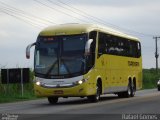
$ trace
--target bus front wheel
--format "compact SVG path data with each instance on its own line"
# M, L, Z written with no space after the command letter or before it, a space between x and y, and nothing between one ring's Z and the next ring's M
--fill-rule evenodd
M48 97L48 102L51 104L56 104L58 101L58 97Z
M96 90L96 94L91 96L88 96L88 100L92 102L98 102L100 98L101 91L101 87L99 83L97 81Z

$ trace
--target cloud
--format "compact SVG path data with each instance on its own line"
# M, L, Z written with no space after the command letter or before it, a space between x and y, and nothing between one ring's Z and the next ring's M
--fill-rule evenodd
M73 0L69 0L69 3L68 1L68 0L60 0L63 2L72 4L73 5L78 5L76 6L80 5L84 6L82 5L92 6L103 7L101 6L110 7L121 7L126 8L127 6L127 8L135 6L136 7L140 6L144 6L145 4L149 4L158 3L159 5L160 1L158 0L151 0L153 1L149 0L131 0L133 1L125 0L92 0L92 2L88 0L87 1L85 0L75 0L77 1Z

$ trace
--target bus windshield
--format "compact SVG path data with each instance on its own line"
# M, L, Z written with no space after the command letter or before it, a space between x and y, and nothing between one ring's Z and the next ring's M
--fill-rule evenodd
M74 35L62 36L42 37L43 36L38 37L38 38L35 50L35 67L34 65L35 70L35 74L39 74L47 78L60 78L77 76L83 74L85 70L85 56L84 58L85 45L87 40L87 36L86 34L83 34L79 35Z

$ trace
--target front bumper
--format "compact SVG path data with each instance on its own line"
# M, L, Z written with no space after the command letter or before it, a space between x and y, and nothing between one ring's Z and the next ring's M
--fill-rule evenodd
M39 86L35 84L34 85L35 92L36 96L43 97L55 96L58 97L81 97L93 95L96 93L96 89L95 87L96 85L92 83L93 84L89 83L83 83L83 84L71 87L67 87L53 88L48 88L41 86Z

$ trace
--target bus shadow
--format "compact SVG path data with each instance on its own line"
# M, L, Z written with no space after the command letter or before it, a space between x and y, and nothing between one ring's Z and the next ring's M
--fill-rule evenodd
M60 100L57 104L53 104L54 106L57 105L55 106L66 105L73 105L86 104L94 104L91 102L86 98L81 98L74 100L73 100L69 98L68 97L68 101L67 98L65 102L65 100L61 101ZM112 101L110 100L121 99L119 97L115 95L116 96L102 96L99 101L99 102ZM50 105L49 103L48 105Z

